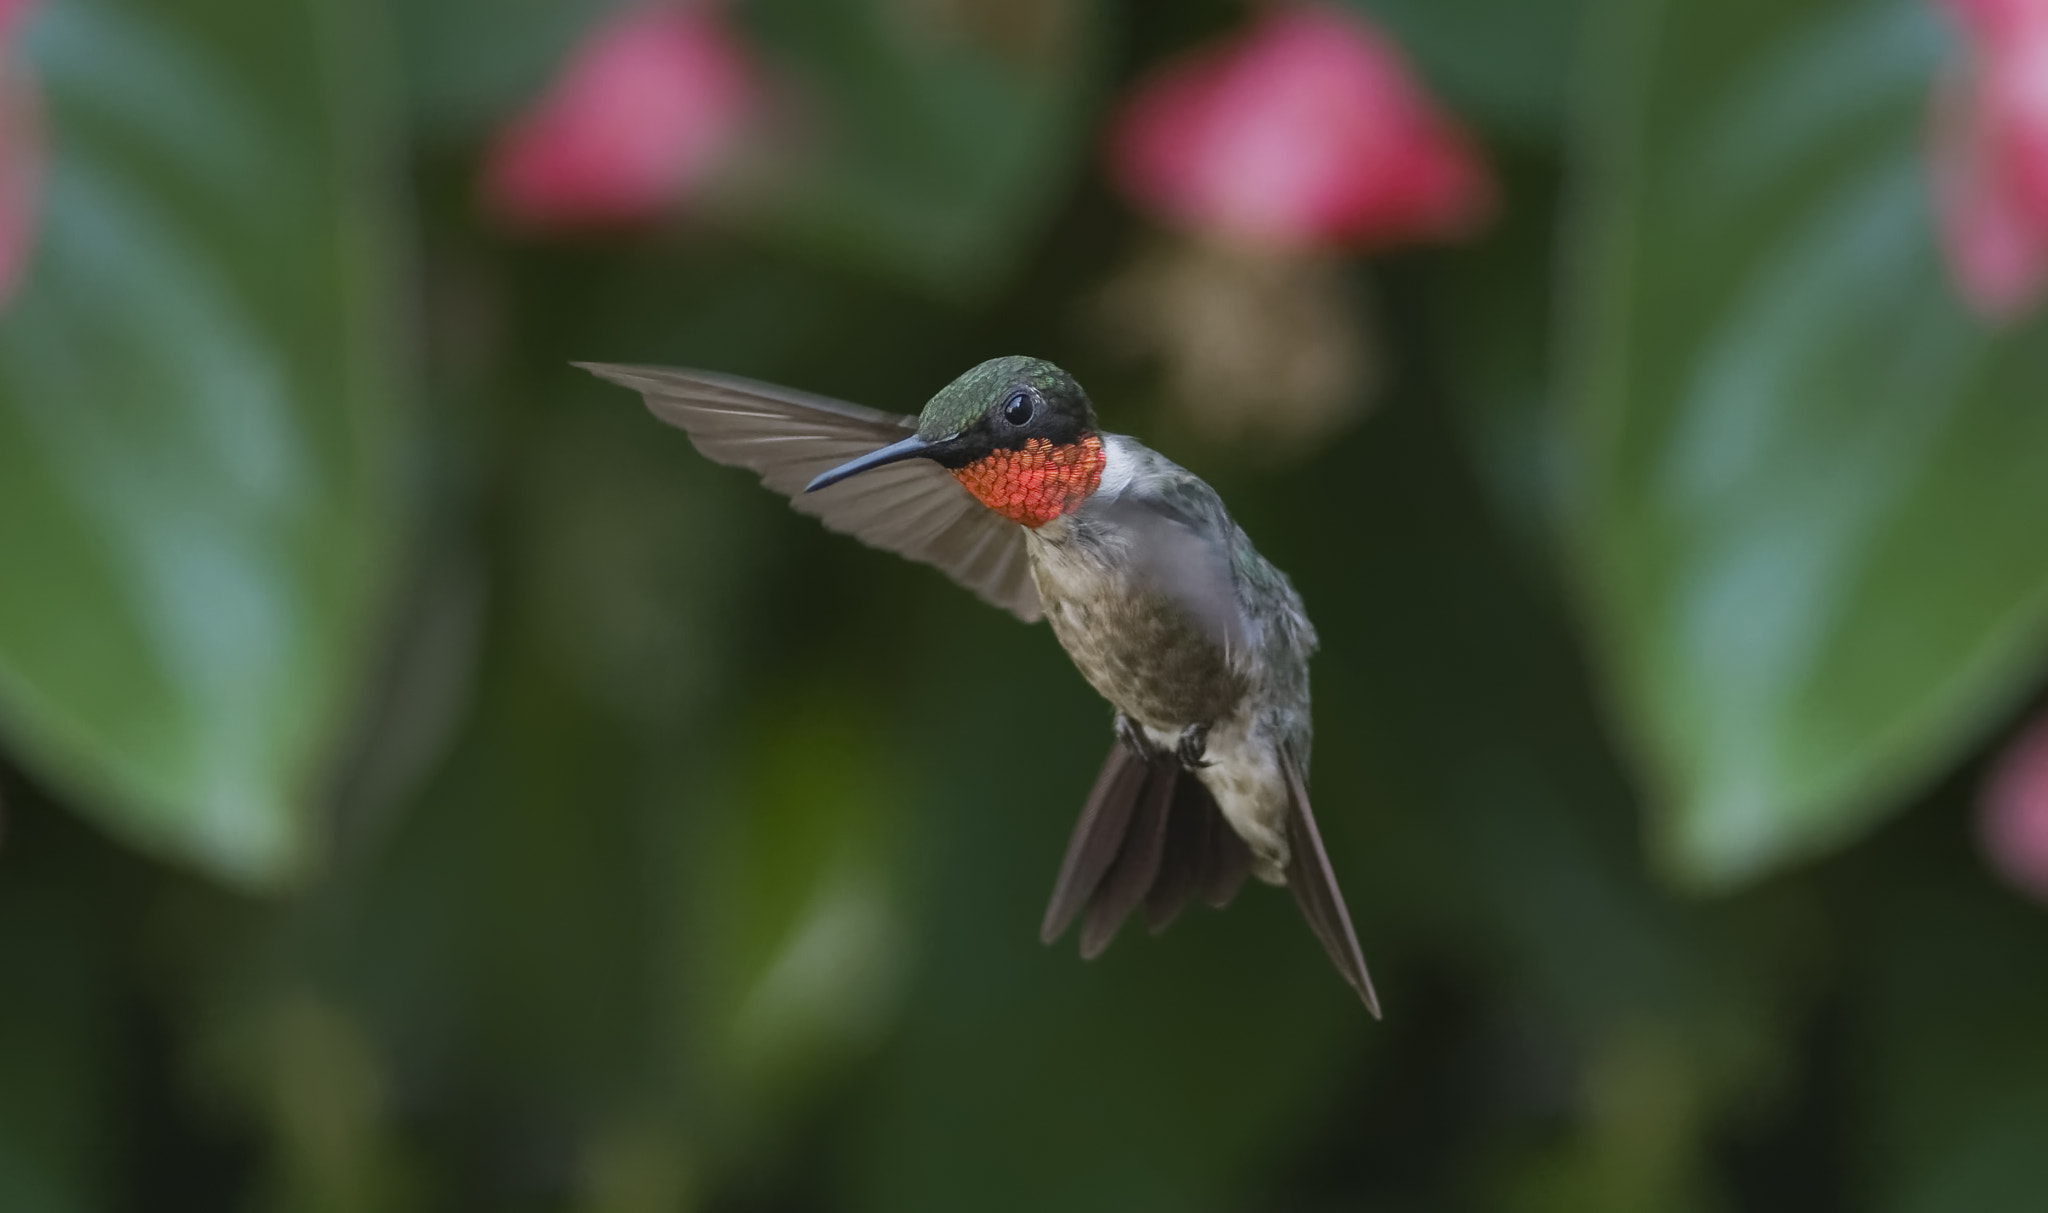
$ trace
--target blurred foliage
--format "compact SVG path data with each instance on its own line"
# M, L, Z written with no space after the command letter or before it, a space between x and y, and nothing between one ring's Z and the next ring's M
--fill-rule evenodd
M1921 154L1928 85L1945 44L1938 14L1911 0L1860 0L1792 10L1701 1L1620 16L1583 151L1589 171L1574 436L1585 565L1615 692L1670 812L1660 833L1676 867L1704 881L1733 881L1840 839L1922 786L2033 683L2048 637L2048 574L2034 521L2048 512L2048 412L2038 407L2048 359L2038 323L1993 338L1943 289Z
M393 125L356 7L339 3L296 10L224 0L179 8L82 0L42 13L30 47L48 85L58 148L31 282L0 330L0 548L8 556L10 591L0 598L0 706L16 744L117 832L240 880L275 880L304 862L339 731L347 727L403 515L397 481L409 451L399 337Z
M2047 922L1987 879L1964 822L1978 762L2040 682L2048 552L2035 540L2048 457L2040 333L1983 331L1951 303L1934 260L1917 151L1945 34L1913 0L1364 1L1497 156L1501 220L1469 248L1350 264L1382 386L1374 413L1282 471L1201 442L1158 368L1132 368L1099 325L1102 286L1157 238L1103 192L1096 139L1107 105L1147 66L1242 19L1230 3L758 0L733 11L773 71L803 84L749 173L775 205L721 201L662 231L527 245L480 220L473 185L485 144L606 6L593 0L334 2L47 0L26 48L51 94L55 169L29 286L0 317L0 974L0 1209L651 1210L2019 1209L2048 1184ZM1262 889L1085 965L1033 931L1109 719L1052 641L917 568L827 535L567 363L576 358L706 365L907 411L972 361L1018 350L1053 357L1090 385L1106 418L1212 479L1318 620L1316 802L1389 1012L1366 1021L1280 893Z

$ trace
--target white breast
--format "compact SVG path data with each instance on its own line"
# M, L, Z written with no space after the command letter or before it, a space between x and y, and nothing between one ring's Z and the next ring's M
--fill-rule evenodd
M1104 435L1103 440L1105 463L1097 494L1111 500L1119 497L1129 485L1136 471L1136 459L1130 450L1126 439L1117 435Z

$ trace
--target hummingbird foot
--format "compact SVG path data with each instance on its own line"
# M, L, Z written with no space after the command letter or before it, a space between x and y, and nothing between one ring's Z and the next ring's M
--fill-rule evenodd
M1142 727L1123 712L1118 712L1115 716L1113 727L1116 735L1130 750L1141 758L1150 760L1159 753L1158 747L1153 744Z
M1187 727L1180 736L1176 750L1178 760L1184 769L1193 771L1212 765L1205 757L1209 726L1205 724L1195 724Z

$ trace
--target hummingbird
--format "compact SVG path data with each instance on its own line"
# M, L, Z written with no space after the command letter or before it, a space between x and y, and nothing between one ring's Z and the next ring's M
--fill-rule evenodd
M1318 638L1288 577L1260 555L1209 484L1128 436L1101 431L1090 398L1069 374L1044 360L1013 355L982 362L939 391L917 415L899 415L734 376L686 369L591 363L575 364L640 394L656 417L683 430L701 455L747 470L829 528L934 567L1027 623L1045 619L1079 671L1115 710L1112 747L1072 833L1040 931L1051 944L1080 919L1080 954L1098 956L1139 906L1152 932L1162 931L1194 897L1222 909L1250 876L1288 888L1337 970L1377 1018L1379 1003L1305 791L1312 735L1308 663Z

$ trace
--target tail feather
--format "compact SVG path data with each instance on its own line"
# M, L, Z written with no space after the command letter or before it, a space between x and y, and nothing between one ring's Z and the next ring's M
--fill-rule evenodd
M1149 773L1147 761L1119 742L1114 746L1089 795L1069 843L1041 929L1041 941L1049 944L1061 936L1085 907L1116 858L1138 796Z
M1209 810L1205 824L1208 838L1200 894L1207 905L1219 909L1227 907L1248 878L1253 863L1250 848L1227 820L1203 787L1202 794Z
M1041 928L1041 939L1050 944L1082 917L1081 952L1090 959L1106 948L1133 910L1143 903L1148 928L1155 933L1164 929L1195 895L1219 909L1233 898L1249 872L1250 854L1198 779L1187 777L1173 754L1141 756L1119 740L1112 749L1076 825Z
M1106 949L1132 911L1142 903L1149 929L1156 934L1172 922L1194 896L1219 909L1230 903L1249 875L1252 858L1249 848L1229 824L1199 779L1187 777L1172 754L1140 755L1120 741L1113 746L1072 834L1041 930L1041 940L1051 944L1081 917L1081 954L1090 959ZM1345 904L1328 860L1296 761L1283 749L1281 762L1291 803L1287 828L1290 852L1285 878L1306 920L1338 970L1376 1018L1382 1013Z
M1285 875L1301 911L1341 975L1359 994L1371 1014L1378 1019L1382 1013L1346 907L1323 846L1300 774L1292 754L1282 749L1281 758L1293 811L1288 816L1290 856Z
M1092 897L1082 923L1079 949L1084 959L1092 959L1107 947L1131 912L1145 897L1159 876L1168 823L1179 771L1171 760L1147 762L1147 775L1115 862Z
M1163 857L1158 875L1144 901L1147 930L1156 935L1169 926L1196 892L1208 870L1211 834L1205 790L1197 779L1176 779L1169 811Z

